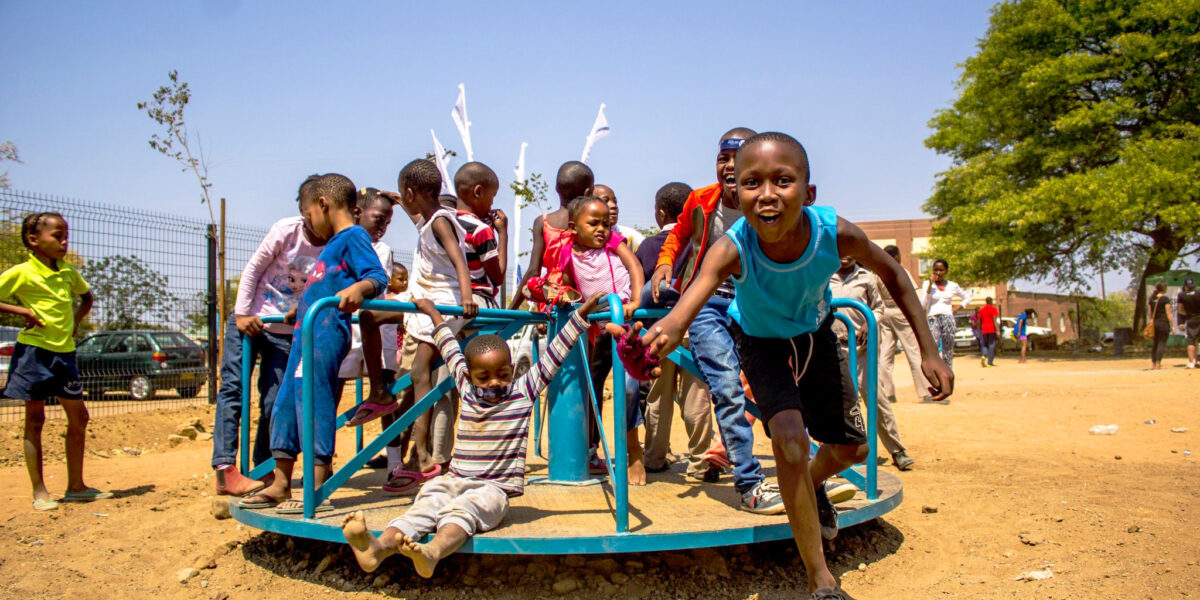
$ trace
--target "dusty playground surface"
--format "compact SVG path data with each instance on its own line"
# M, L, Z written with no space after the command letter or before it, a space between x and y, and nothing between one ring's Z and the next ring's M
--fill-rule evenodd
M834 571L855 598L1179 598L1200 595L1200 471L1199 371L1184 370L1181 358L1168 358L1163 371L1147 371L1147 359L1043 359L1022 366L1005 356L997 368L984 370L970 356L957 359L958 390L949 406L917 404L908 376L900 373L902 403L897 408L901 433L918 465L903 476L905 502L881 520L845 530L826 550ZM723 548L711 552L549 557L457 556L443 563L432 581L419 580L402 557L391 558L373 575L361 573L345 545L308 542L256 531L212 516L211 443L193 440L170 448L166 437L191 417L210 424L212 411L200 407L93 419L87 467L89 485L118 491L118 499L63 507L54 513L33 513L27 476L20 462L20 422L0 425L0 598L303 598L355 593L354 597L437 598L545 598L576 584L566 597L793 598L804 592L803 569L790 542ZM65 466L61 461L62 420L47 425L48 485L54 494L65 487ZM1089 435L1088 428L1098 424L1119 424L1116 436ZM1021 574L1049 569L1052 579L1018 582ZM757 428L757 453L769 454L766 439ZM179 583L181 570L200 569L185 583Z

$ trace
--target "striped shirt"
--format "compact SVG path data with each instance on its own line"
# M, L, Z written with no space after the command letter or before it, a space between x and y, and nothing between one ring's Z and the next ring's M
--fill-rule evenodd
M466 232L465 242L464 246L467 251L465 255L471 280L472 291L491 297L495 296L496 288L489 279L483 265L489 260L498 259L499 253L498 246L494 229L471 211L458 210L456 216L459 223Z
M510 394L505 400L493 403L477 399L470 379L466 362L453 331L443 323L434 330L434 340L454 379L462 401L457 437L450 466L450 474L458 477L482 479L496 485L511 497L523 495L526 451L533 401L549 383L580 335L588 326L587 322L577 311L550 344L536 365L523 376L513 381Z

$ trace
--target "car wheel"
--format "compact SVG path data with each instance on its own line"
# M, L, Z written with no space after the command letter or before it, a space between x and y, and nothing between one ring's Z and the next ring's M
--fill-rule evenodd
M136 400L145 400L153 398L155 392L153 383L150 378L144 375L137 375L132 378L129 383L129 394Z
M200 390L200 386L188 386L186 387L180 387L176 388L178 395L182 398L193 398L197 396Z
M529 370L530 366L529 360L525 358L521 358L518 363L514 371L513 378L518 378L522 376Z

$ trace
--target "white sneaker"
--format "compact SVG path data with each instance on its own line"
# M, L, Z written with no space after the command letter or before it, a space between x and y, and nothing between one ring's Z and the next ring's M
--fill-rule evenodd
M782 513L786 510L781 495L778 490L777 484L772 484L765 481L760 481L752 488L741 494L741 509L756 514L773 515Z
M858 491L857 487L848 483L837 483L828 481L824 483L826 494L831 503L835 504L839 504L853 499Z

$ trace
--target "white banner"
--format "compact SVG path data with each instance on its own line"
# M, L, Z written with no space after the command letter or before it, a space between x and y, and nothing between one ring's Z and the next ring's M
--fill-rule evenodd
M448 166L449 159L446 155L446 152L436 136L433 129L431 129L431 134L434 146L434 153L435 163L442 177L442 188L441 193L444 194L454 195L453 182L449 175Z
M521 227L521 214L520 197L514 197L512 222L510 232L513 247L511 257L508 262L515 266L511 293L515 295L520 279L520 241L523 235ZM522 142L517 164L514 169L517 184L522 184L526 181L525 154L528 143Z
M468 162L473 161L473 153L469 130L471 124L467 117L466 103L465 98L465 87L463 83L459 83L459 94L451 115L461 137L466 153Z
M590 132L587 137L580 161L586 164L590 156L591 150L596 140L606 137L610 134L610 129L604 112L606 105L602 103L600 107L595 121Z

